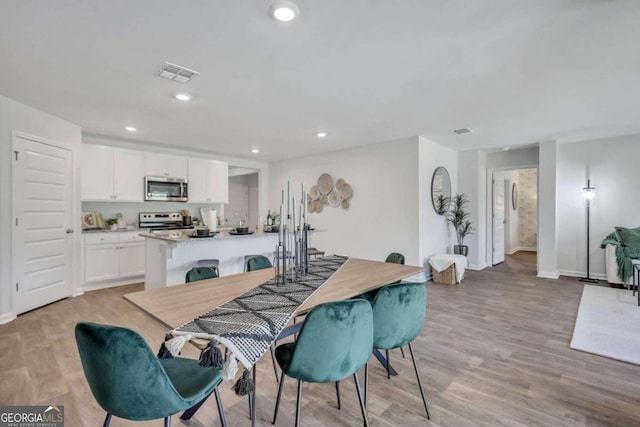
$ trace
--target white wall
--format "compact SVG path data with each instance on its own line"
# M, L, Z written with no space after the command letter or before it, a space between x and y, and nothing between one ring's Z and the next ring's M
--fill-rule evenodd
M452 194L456 194L458 170L457 152L436 143L420 136L419 141L419 174L418 183L419 205L419 262L424 265L427 276L431 275L428 260L432 255L447 253L452 253L452 246L456 244L454 231L444 216L438 215L434 210L431 197L431 179L436 168L441 166L446 168L449 174L451 182Z
M557 228L557 210L558 160L558 145L556 141L540 142L539 149L538 190L538 249L537 253L538 267L538 277L555 278L559 276L557 265L558 249Z
M488 153L486 163L487 168L500 169L505 168L514 169L520 167L529 167L538 164L539 151L537 146L525 149L517 149Z
M505 254L512 254L520 249L519 214L519 206L515 211L512 206L512 189L514 183L519 186L519 170L510 170L508 171L499 171L494 173L494 179L498 182L499 180L506 181L505 194L505 216L506 224L505 231L506 235L505 242Z
M640 199L637 195L638 183L640 183L640 168L638 164L640 157L640 135L634 135L568 144L560 144L558 148L558 268L561 274L579 276L586 275L586 207L581 189L586 186L587 177L591 179L591 184L595 189L595 198L591 210L590 269L591 275L601 278L605 278L604 250L600 248L600 243L606 235L614 231L614 226L636 227L640 226Z
M71 150L74 159L78 159L81 140L81 129L75 125L7 98L0 96L0 324L10 320L14 317L12 306L12 275L11 252L12 214L12 131L19 131L57 143ZM74 289L78 292L81 286L80 261L80 233L73 234L74 243L73 248L76 267L74 278ZM80 200L79 171L78 162L74 162L74 193L73 216L80 219Z
M390 252L399 252L405 255L407 264L422 265L419 253L419 186L418 137L399 140L279 162L270 164L270 177L269 206L272 211L278 211L281 201L281 190L286 187L289 177L298 200L301 182L308 189L316 183L320 174L329 173L334 179L343 178L352 186L354 193L349 211L345 211L340 208L325 207L321 213L308 214L312 227L327 230L313 234L310 246L323 250L328 254L334 253L383 261Z
M474 228L474 233L466 237L464 244L469 246L469 268L479 270L487 266L487 198L487 154L479 150L458 152L458 192L465 194L469 201L469 210L471 214L470 219Z

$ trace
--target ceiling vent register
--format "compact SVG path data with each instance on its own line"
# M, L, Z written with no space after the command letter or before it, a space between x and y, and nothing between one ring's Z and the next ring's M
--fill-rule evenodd
M174 64L167 62L166 61L160 72L159 76L164 78L182 83L187 83L193 78L199 75L200 73L182 66Z
M471 129L467 128L459 128L461 129L457 129L453 130L453 133L460 135L462 134L471 133L472 131Z

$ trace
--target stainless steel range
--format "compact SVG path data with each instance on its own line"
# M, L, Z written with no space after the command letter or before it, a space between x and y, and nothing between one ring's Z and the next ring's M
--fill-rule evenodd
M150 212L141 212L139 215L139 227L148 229L153 232L156 231L182 229L193 229L193 226L183 226L183 216L178 212L158 212L154 213Z

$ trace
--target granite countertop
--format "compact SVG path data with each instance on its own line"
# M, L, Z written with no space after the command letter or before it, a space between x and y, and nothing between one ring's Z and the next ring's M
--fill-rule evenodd
M140 236L147 238L151 238L178 243L205 241L217 240L240 239L261 238L269 236L277 237L278 233L255 232L251 234L237 235L230 234L229 232L223 231L209 237L190 237L191 231L184 232L183 230L178 230L174 231L170 231L159 233L140 233Z

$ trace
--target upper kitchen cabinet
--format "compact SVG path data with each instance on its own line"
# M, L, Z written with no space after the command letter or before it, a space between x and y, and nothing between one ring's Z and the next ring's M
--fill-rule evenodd
M185 157L162 154L154 153L146 153L146 176L158 176L180 178L188 178L188 173L187 158Z
M144 193L143 182L145 167L145 157L143 152L131 150L87 144L82 144L82 161L81 165L82 173L81 192L83 201L108 201L131 202L142 202Z
M195 158L189 158L188 163L189 177L189 202L194 203L228 203L228 164L225 162Z

